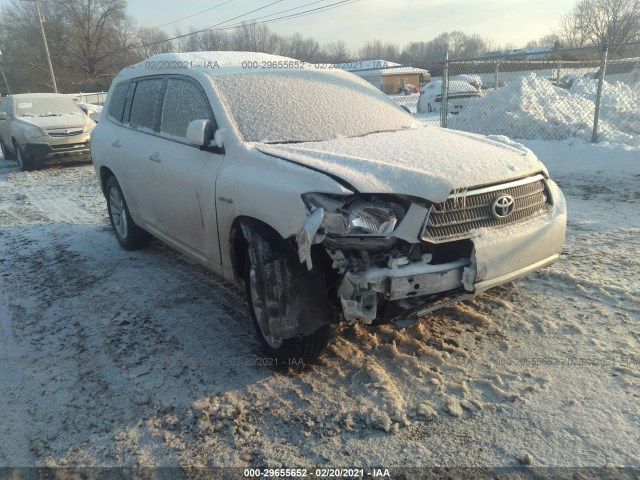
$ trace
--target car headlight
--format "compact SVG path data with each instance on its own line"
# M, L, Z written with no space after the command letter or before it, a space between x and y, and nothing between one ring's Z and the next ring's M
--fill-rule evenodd
M34 126L25 127L23 131L25 140L29 142L41 141L47 139L47 135L45 131L38 127Z
M342 235L370 235L387 236L391 234L405 213L405 208L399 203L384 201L376 198L366 199L347 197L330 196L317 193L309 193L302 196L308 210L312 212L319 208L324 209L323 222L326 233Z
M347 234L370 234L387 235L392 233L398 221L397 217L391 208L383 205L365 201L356 201L347 207L345 211L348 224Z

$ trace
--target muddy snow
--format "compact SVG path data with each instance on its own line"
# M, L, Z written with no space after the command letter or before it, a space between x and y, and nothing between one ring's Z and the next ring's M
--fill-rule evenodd
M570 216L567 241L561 262L525 279L490 291L475 299L429 314L411 328L336 326L327 352L315 364L279 372L266 365L251 325L243 293L157 241L146 251L126 252L118 247L108 222L105 204L90 164L22 173L13 162L0 160L0 432L0 466L253 466L257 467L334 466L518 466L636 466L640 465L639 409L640 379L640 176L639 150L554 142L531 142L567 195ZM625 157L625 168L615 169L617 157ZM580 168L584 157L592 160L588 169Z

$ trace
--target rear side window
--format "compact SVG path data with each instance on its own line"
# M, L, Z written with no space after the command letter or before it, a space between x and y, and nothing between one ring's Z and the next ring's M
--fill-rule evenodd
M191 81L174 78L168 80L162 112L161 131L170 136L175 137L186 138L187 127L191 121L201 119L208 119L215 123L212 111L208 101L200 87Z
M154 120L156 117L156 110L162 93L163 83L163 79L157 78L156 79L138 80L131 108L129 123L134 127L139 128L143 128L154 129Z
M126 102L127 94L129 87L129 82L125 82L120 84L116 86L111 94L111 98L109 102L109 106L108 115L114 120L121 123L124 109Z

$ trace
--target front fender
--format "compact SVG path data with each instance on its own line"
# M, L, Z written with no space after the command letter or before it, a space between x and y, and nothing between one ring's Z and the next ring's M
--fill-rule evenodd
M230 267L229 244L230 233L234 220L239 217L247 217L256 219L270 226L283 238L298 237L308 217L308 211L301 198L302 193L318 192L347 195L353 193L335 180L320 172L250 149L239 146L231 146L226 153L227 158L216 179L216 198L219 234L221 239L223 266Z

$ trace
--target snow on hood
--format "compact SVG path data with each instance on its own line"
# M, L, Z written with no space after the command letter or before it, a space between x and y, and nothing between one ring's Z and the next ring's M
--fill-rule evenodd
M441 203L453 190L498 183L546 171L543 165L529 149L503 137L485 137L464 132L457 132L434 127L425 127L404 131L377 133L361 137L295 144L254 144L259 151L332 174L349 183L361 193L392 193L410 195Z
M23 116L17 117L17 120L34 125L43 129L72 128L77 128L84 127L88 122L88 117L83 114L79 113L75 115L47 116L49 117L31 117Z

